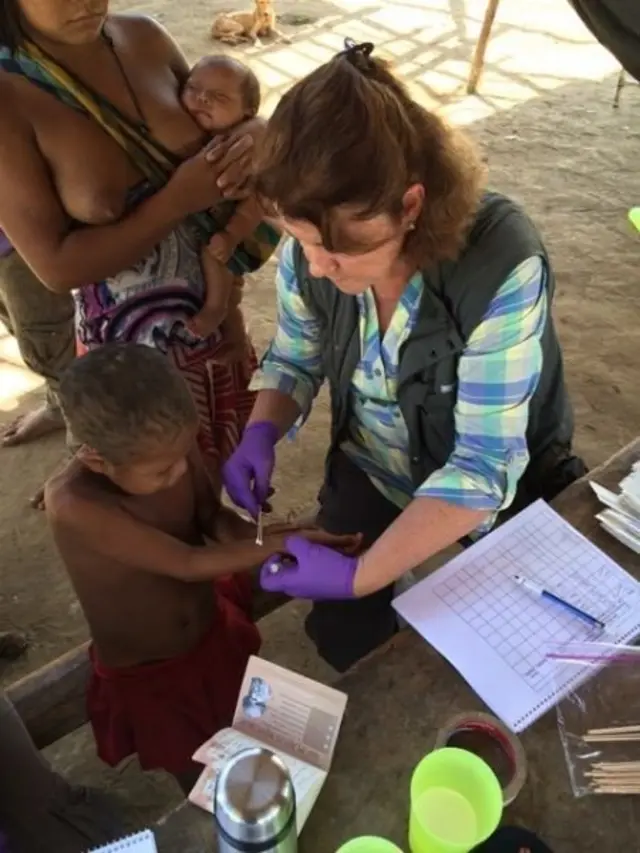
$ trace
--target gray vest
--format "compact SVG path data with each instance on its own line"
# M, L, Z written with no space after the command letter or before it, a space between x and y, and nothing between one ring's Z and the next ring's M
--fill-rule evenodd
M545 267L549 306L554 292L555 280L546 250L533 223L515 203L500 194L487 193L484 197L464 250L455 262L444 262L424 271L425 286L414 328L401 349L398 382L398 402L408 429L412 480L417 487L433 472L445 464L455 446L454 408L456 403L458 363L467 341L484 316L494 296L515 267L530 256L539 255ZM310 277L307 260L297 243L294 248L294 264L303 300L321 323L324 374L330 386L332 417L331 452L344 440L349 418L352 377L360 357L360 347L357 298L339 291L329 279ZM540 381L530 405L527 438L532 467L552 445L570 446L573 429L573 418L564 380L561 352L549 311L542 339L543 363Z

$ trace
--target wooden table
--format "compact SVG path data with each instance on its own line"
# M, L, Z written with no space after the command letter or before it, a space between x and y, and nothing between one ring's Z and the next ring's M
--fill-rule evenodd
M335 684L350 696L332 771L300 839L302 853L332 853L348 837L374 833L388 837L407 850L406 835L409 781L413 766L432 747L437 729L454 713L481 708L481 702L449 664L413 632L404 631L386 646L367 658ZM506 810L505 821L533 828L559 853L600 853L640 850L640 802L635 798L573 798L557 733L555 713L549 713L521 736L529 764L528 782L515 803ZM640 580L640 557L607 535L593 518L599 506L586 480L573 484L554 503L557 511ZM156 833L160 853L204 853L215 849L212 817L185 803L158 826ZM613 488L635 460L640 459L640 438L590 475Z

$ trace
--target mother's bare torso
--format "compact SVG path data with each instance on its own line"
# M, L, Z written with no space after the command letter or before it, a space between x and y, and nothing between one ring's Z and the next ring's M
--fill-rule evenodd
M0 101L3 87L11 92L6 105L0 109L22 137L13 138L13 148L0 140L0 150L17 168L8 175L0 169L0 198L5 191L14 198L10 207L0 199L0 223L6 224L14 245L45 283L51 280L50 266L43 254L70 229L83 225L105 225L119 220L133 203L145 198L142 176L123 149L91 118L82 114L20 76L0 74ZM134 340L167 350L175 337L192 346L196 345L184 323L202 302L204 287L197 234L185 223L160 238L155 247L116 270L98 271L97 278L87 281L76 266L81 286L75 290L77 338L88 349L111 340ZM108 19L104 29L108 36L88 45L59 48L52 56L91 89L99 93L135 123L143 120L150 135L167 150L185 157L193 154L202 146L202 133L180 105L179 90L189 68L171 38L154 22L146 18L114 15ZM16 180L19 171L19 187L2 186Z
M64 216L85 224L102 224L119 219L125 210L129 189L140 181L141 177L123 150L94 120L81 114L21 77L0 72L0 119L3 127L12 126L15 134L22 138L25 148L19 166L22 182L57 220ZM185 61L165 32L151 20L137 16L111 15L107 23L109 35L131 85L151 134L169 150L186 155L196 152L203 142L201 132L180 105L179 89L187 70ZM99 41L94 46L67 47L54 57L90 87L99 92L131 119L138 120L137 111L122 72L107 42Z

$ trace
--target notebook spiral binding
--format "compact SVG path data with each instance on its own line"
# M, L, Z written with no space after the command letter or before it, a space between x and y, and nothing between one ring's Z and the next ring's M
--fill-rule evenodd
M157 853L157 848L155 842L155 837L151 831L147 830L137 833L131 834L99 848L93 848L86 853L126 853L126 851L138 851L138 853Z

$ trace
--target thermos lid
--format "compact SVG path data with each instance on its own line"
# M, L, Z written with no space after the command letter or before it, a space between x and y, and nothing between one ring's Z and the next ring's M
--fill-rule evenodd
M218 775L214 799L214 813L218 828L234 846L261 844L272 841L287 832L295 820L295 794L287 768L280 758L266 748L255 747L242 750L230 759Z

